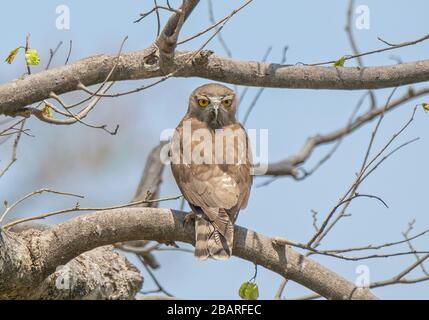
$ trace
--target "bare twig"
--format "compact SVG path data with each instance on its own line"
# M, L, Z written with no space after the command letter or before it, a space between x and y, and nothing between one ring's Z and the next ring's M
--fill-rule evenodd
M84 85L81 82L78 87L92 96L103 97L118 97L135 93L146 90L163 82L174 76L178 73L195 59L202 52L209 42L211 42L214 37L220 32L229 20L234 14L230 14L230 15L212 35L208 39L199 49L195 51L186 59L185 63L177 68L173 71L168 74L163 76L158 80L148 85L144 85L134 89L127 91L118 93L108 94L101 94L94 92ZM238 9L234 11L237 12L246 6L244 5ZM249 3L253 0L249 0L248 3Z
M25 54L27 54L27 53L30 48L29 43L30 38L30 34L28 33L27 32L26 39L25 50ZM27 74L30 75L31 75L31 68L26 58L25 61L27 70Z
M352 59L359 58L365 56L371 55L388 51L393 50L404 47L415 45L429 39L429 34L415 40L399 43L395 45L389 45L388 47L370 51L363 53L351 55L347 55L343 56L345 62L346 61ZM336 60L332 60L328 61L310 64L305 64L303 65L314 66L318 66L328 64L332 64L336 62ZM382 42L386 43L388 43L380 38L377 38Z
M363 180L362 179L374 161L376 161L378 158L395 139L406 129L413 120L415 112L415 108L410 120L403 126L399 132L394 135L394 136L371 161L368 161L371 150L377 133L382 121L384 117L384 112L388 107L393 96L396 90L393 90L389 96L386 102L385 106L375 127L371 134L371 138L369 143L362 163L361 168L354 181L351 187L347 191L341 198L339 202L340 203L344 202L346 199L351 199L355 194L358 188ZM311 239L308 243L310 247L313 243L317 246L320 242L345 213L345 209L344 207L337 219L334 220L331 225L327 226L329 222L338 208L339 207L335 206L328 215L322 224L320 228ZM346 201L346 206L350 205L350 201Z
M81 208L78 202L74 207L70 208L42 214L35 216L26 218L18 219L7 224L3 226L4 229L8 229L13 226L21 223L31 221L45 219L45 218L61 214L73 212L101 211L105 211L124 208L133 207L141 204L148 203L152 203L169 201L176 200L182 198L181 194L180 196L170 197L152 200L145 200L133 202L127 204L114 206L110 207L100 208Z
M247 85L243 90L238 100L237 104L239 107L242 103L249 89L249 88ZM266 62L272 50L272 46L269 46L262 59L262 62Z
M10 161L2 171L0 171L0 178L4 176L4 175L17 160L17 150L22 134L24 131L24 127L26 120L27 119L24 119L17 123L19 124L20 122L20 126L16 134L17 134L13 143L12 148L12 156ZM14 126L17 125L16 123ZM0 221L1 223L1 218Z
M357 46L352 27L353 21L353 14L354 0L349 0L349 5L347 11L347 23L345 29L348 36L349 41L353 51L353 54L357 56L357 61L359 66L362 68L364 67L364 64L361 56L359 56L360 52ZM375 108L377 104L374 92L371 90L368 91L371 101L371 108Z
M96 129L101 129L112 135L116 135L120 126L116 126L115 130L112 131L107 129L107 125L92 125L85 122L83 120L92 110L97 104L102 97L93 95L80 101L77 103L72 105L68 105L57 95L53 92L51 92L49 97L55 100L64 108L65 112L61 111L52 104L44 100L45 105L47 106L57 113L67 118L65 119L56 119L45 113L37 108L28 108L24 111L35 116L40 120L51 124L62 125L70 125L78 122L88 127ZM113 86L114 82L107 84L119 63L121 54L125 43L128 37L125 37L121 44L117 57L117 59L115 63L105 79L94 93L100 92L104 94ZM94 98L88 105L79 112L75 114L69 110L91 99L93 96Z
M406 231L401 233L403 236L408 245L410 250L412 251L416 251L412 243L412 239L413 240L417 237L409 237L409 235L414 228L415 220L414 218L408 225L408 227ZM429 277L429 273L426 269L423 263L424 261L421 262L420 267L422 271L425 275ZM417 254L415 254L416 259L417 261L421 261L421 257Z
M64 64L65 65L69 64L68 63L72 52L73 44L72 40L70 40L69 45L69 50L67 55L66 60Z
M245 114L242 122L244 126L246 124L248 119L250 115L257 103L262 94L265 90L265 88L260 88L257 92L253 100L247 110ZM283 48L283 51L282 58L280 63L283 64L286 62L287 58L288 45Z
M154 1L154 5L156 9L155 12L156 12L157 24L157 38L160 35L161 27L160 15L158 6L157 1L158 0L152 0Z
M50 49L50 56L47 64L45 68L45 70L48 70L49 69L53 59L56 54L61 46L62 46L63 42L61 41L60 41L57 46L54 50L52 49Z
M5 202L6 209L2 214L0 218L0 224L11 210L15 208L18 205L28 199L36 195L39 195L45 193L49 193L66 196L76 197L80 198L84 198L84 196L79 195L72 193L67 193L49 189L44 188L32 192L26 195L15 202L11 205L10 204L9 206L7 202Z
M170 297L175 297L167 291L161 284L153 272L147 265L143 258L139 256L138 256L140 261L144 267L151 278L154 282L157 287L157 290L155 290L140 292L142 294L150 294L162 292L163 293L167 296Z
M232 53L223 37L221 32L220 31L217 35L217 37L220 43L228 57L230 58L232 57ZM209 13L209 17L210 21L214 26L216 24L216 20L214 15L213 4L211 0L208 0Z
M154 2L155 6L149 11L144 13L141 13L139 18L133 22L136 23L141 22L143 19L150 15L154 12L157 14L157 19L159 19L159 10L163 10L175 13L177 13L180 11L175 9L170 6L167 7L163 6L159 6L155 0ZM158 20L158 24L159 26L159 22ZM158 34L159 36L159 33Z

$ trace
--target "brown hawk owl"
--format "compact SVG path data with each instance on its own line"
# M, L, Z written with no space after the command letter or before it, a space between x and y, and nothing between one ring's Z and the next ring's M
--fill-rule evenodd
M210 257L220 260L228 259L232 253L234 225L240 210L246 207L252 183L252 178L250 174L251 164L251 157L248 137L243 127L236 119L236 97L234 91L222 85L216 84L206 84L194 90L190 97L188 111L176 129L171 146L170 154L172 171L179 188L192 209L191 215L195 217L196 239L194 256L199 260L204 260Z

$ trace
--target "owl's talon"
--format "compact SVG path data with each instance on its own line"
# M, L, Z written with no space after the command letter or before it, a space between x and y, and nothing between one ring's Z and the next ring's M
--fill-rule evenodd
M173 241L172 241L165 242L165 245L170 246L175 248L179 248L179 246Z
M160 244L165 244L163 245L170 246L175 248L179 248L179 247L174 241L159 241Z
M193 212L191 212L187 214L184 219L183 226L183 227L187 227L185 226L190 223L195 221L196 217L195 213Z

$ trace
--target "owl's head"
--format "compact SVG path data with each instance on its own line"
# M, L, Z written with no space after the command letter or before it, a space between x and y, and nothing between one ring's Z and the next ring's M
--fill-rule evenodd
M207 123L214 128L219 128L236 122L235 113L236 115L236 96L234 91L220 84L210 83L199 87L193 91L190 97L189 104L188 114L197 117L198 119Z

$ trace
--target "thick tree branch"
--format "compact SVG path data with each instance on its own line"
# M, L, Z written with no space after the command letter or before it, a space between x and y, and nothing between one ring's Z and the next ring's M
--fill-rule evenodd
M18 235L10 232L0 232L0 295L6 292L25 290L37 283L41 283L44 279L54 272L58 265L62 265L84 252L102 246L117 242L138 240L179 241L193 244L195 238L193 226L189 225L183 226L186 213L180 212L173 212L169 209L141 208L128 208L107 211L81 216L57 225L37 235L33 233L24 232ZM377 299L374 295L365 289L359 288L321 265L295 252L292 248L283 246L273 246L272 239L247 229L237 226L235 230L234 255L265 267L283 276L296 282L329 299Z
M194 52L176 51L174 63L170 66L160 68L159 62L159 52L152 46L144 50L121 55L119 63L110 77L110 81L145 79L157 77L176 71L174 77L199 77L234 84L263 87L284 88L329 89L344 89L348 90L365 89L375 89L400 86L429 80L429 60L418 61L414 62L388 66L360 68L343 68L297 65L285 65L248 61L243 61L220 57L216 55L207 55L204 61L188 61ZM26 106L49 98L52 91L57 95L72 91L78 90L80 83L86 86L103 83L117 62L117 56L109 55L98 55L81 60L76 63L30 75L22 79L18 79L0 86L0 114L16 115L18 111Z
M159 36L156 41L156 44L160 51L160 57L161 63L168 63L173 60L175 51L177 44L179 34L182 27L184 23L193 10L198 4L200 0L184 0L180 9L175 12L170 18Z

